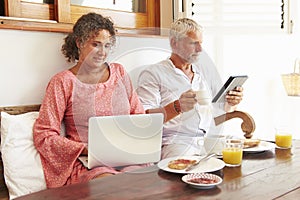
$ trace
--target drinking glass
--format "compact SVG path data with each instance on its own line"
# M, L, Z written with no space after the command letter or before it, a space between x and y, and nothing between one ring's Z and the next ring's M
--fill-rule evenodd
M225 145L224 149L222 150L223 160L224 161L226 166L231 167L236 167L241 165L242 164L243 148L243 142L242 140L234 139L227 139Z
M275 139L276 146L279 148L291 148L292 144L292 135L288 127L278 127L280 128L276 128Z

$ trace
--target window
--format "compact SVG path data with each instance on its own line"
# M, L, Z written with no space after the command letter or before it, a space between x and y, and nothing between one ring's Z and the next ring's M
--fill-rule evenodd
M0 16L4 16L4 0L0 0Z
M103 1L95 0L71 0L71 4L75 5L79 5L83 6L100 8L107 9L117 10L131 12L146 12L146 4L145 6L146 1L144 0L107 0Z
M292 33L293 23L297 24L297 8L299 8L298 0L176 0L175 9L179 11L175 17L190 17L196 21L204 27L204 40L203 47L207 53L211 56L218 69L221 74L228 75L230 70L239 70L239 66L245 59L243 52L245 49L250 48L261 50L260 45L264 46L268 46L267 42L271 38L276 38L279 36L284 35L288 37L287 33ZM237 52L231 55L230 52ZM239 59L244 57L244 60ZM283 30L281 27L283 24Z
M149 34L159 34L160 20L160 0L127 0L131 5L125 9L130 7L134 8L132 12L120 10L116 10L124 8L123 1L110 0L114 7L110 8L89 7L78 3L83 1L77 1L77 4L73 3L76 0L65 0L63 1L57 0L0 0L1 8L3 7L5 12L0 17L0 28L46 31L69 32L73 25L81 15L91 12L96 12L112 18L117 28L120 33L129 33L136 34L134 33Z
M206 30L229 32L227 33L233 32L260 33L280 33L290 31L291 25L290 20L290 0L185 0L186 6L185 16L192 18L205 27Z
M203 45L205 50L212 58L221 72L225 67L227 58L225 54L231 47L238 38L258 38L257 41L261 38L262 35L277 35L289 33L292 33L293 21L293 12L296 17L296 8L298 7L290 3L296 4L296 1L288 0L175 0L174 9L178 11L175 15L175 18L184 17L192 18L204 27L204 33L205 41Z

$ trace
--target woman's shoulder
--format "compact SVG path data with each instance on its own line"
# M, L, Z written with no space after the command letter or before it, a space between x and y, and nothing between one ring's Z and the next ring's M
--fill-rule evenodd
M50 85L70 85L68 84L74 82L75 77L73 73L72 72L68 70L65 70L57 73L53 76L51 78L49 82Z
M112 73L117 73L122 75L122 76L127 73L123 65L119 63L111 63L109 64L111 71L112 69Z
M72 79L74 78L74 74L69 70L64 70L62 71L57 73L50 79L53 80L61 80Z

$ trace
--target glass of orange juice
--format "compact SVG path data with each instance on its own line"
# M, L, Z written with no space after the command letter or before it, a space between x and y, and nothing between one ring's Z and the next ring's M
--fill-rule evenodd
M226 166L231 167L233 167L240 166L242 162L243 152L243 142L242 140L232 139L227 139L225 145L224 149L222 150L223 160L224 161Z
M282 148L291 148L292 144L292 135L290 131L287 127L279 127L281 128L276 128L275 141L277 147Z

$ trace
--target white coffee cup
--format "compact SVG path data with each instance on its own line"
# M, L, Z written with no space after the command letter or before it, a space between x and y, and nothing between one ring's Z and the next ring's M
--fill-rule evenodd
M224 135L206 135L204 138L204 148L207 154L208 153L214 153L218 155L222 155L222 151L226 143L226 136Z
M197 90L199 91L195 91L196 95L196 97L195 97L197 101L200 105L207 105L211 104L212 99L210 95L208 90Z

